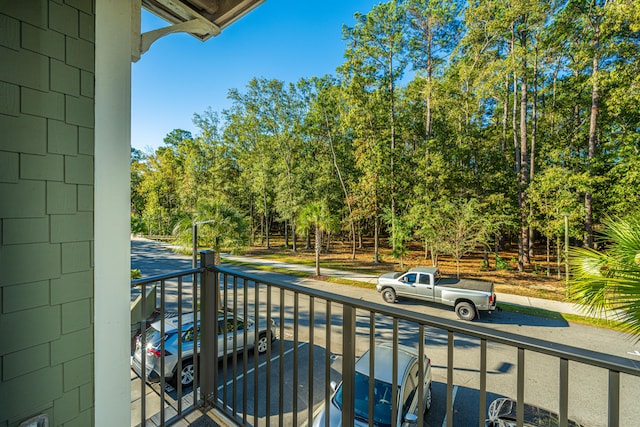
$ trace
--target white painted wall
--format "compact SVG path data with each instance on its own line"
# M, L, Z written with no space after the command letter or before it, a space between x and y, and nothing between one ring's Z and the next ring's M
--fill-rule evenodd
M130 426L130 334L130 169L131 79L131 0L96 0L95 117L95 166L94 211L95 248L94 253L94 318L95 426Z

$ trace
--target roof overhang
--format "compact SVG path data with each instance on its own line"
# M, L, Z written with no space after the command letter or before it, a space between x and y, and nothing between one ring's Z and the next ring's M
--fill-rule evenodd
M176 32L186 32L203 41L219 34L225 28L264 2L266 0L134 0L134 17L133 21L134 43L132 50L132 60L137 61L143 53L147 51L152 43L165 35ZM140 32L140 11L141 7L169 23L169 27L165 27L142 34Z

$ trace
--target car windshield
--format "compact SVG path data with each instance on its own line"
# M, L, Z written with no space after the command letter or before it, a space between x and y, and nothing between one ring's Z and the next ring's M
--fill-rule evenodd
M379 380L375 380L374 385L374 393L373 397L374 401L373 425L380 427L390 427L392 424L391 420L392 412L392 385ZM364 422L368 422L369 418L369 377L358 372L355 372L355 388L354 417ZM334 397L335 404L342 409L342 385L340 385ZM400 389L398 388L398 397L400 394Z

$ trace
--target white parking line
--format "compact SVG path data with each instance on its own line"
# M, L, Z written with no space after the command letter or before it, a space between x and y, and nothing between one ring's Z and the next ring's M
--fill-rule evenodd
M454 385L452 396L452 408L454 405L456 396L458 388L457 384L455 387ZM447 423L447 417L446 412L445 410L445 415L443 421L442 427L446 427Z
M222 390L224 387L233 384L234 381L240 381L240 380L243 376L251 374L255 369L256 368L251 368L251 369L235 378L230 380L225 384L222 385L218 387L218 391ZM283 356L288 354L294 351L294 348L291 348L291 349L284 352ZM275 355L271 360L271 362L273 362L278 359L279 355ZM309 343L303 342L298 345L298 349L305 345ZM266 365L267 362L265 361L258 366L258 368L261 368Z

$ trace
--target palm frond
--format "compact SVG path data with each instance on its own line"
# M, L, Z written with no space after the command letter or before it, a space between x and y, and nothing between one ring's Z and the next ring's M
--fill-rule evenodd
M618 319L624 322L623 328L628 332L635 334L640 334L640 212L625 219L615 218L609 218L603 222L605 228L599 241L604 247L603 251L581 248L571 248L569 261L571 268L572 277L569 288L572 301L585 305L589 312L599 314L605 311L612 311L619 315Z

